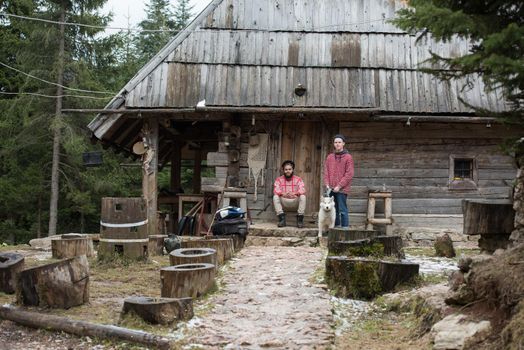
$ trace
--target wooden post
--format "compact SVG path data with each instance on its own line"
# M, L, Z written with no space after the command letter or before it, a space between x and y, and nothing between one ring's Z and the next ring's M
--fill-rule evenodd
M385 218L391 221L392 223L392 199L391 197L387 197L383 200L385 200ZM392 234L392 224L387 224L386 227L386 234L388 234L388 235Z
M157 209L158 211L157 199L158 195L157 190L158 166L158 152L159 130L158 118L150 118L144 122L142 132L147 149L146 153L143 156L143 195L146 201L147 215L147 231L148 235L157 235Z
M192 182L193 192L195 194L199 194L201 191L201 169L202 155L202 151L201 149L197 149L195 150L194 163L194 169Z
M368 205L367 218L367 222L366 229L369 230L373 230L373 224L369 222L374 218L375 212L375 206L376 202L375 198L370 197L369 199L368 197Z
M171 181L170 183L171 191L175 193L179 193L181 188L181 179L182 157L182 149L183 145L181 142L175 141L172 146L173 148L171 162ZM171 205L171 209L168 231L171 233L176 232L177 224L180 217L175 215L178 211L178 204Z
M189 297L196 298L201 296L207 292L214 284L214 280L216 272L216 267L212 264L201 263L199 264L188 264L173 266L162 268L160 272L161 280L161 296L171 298L180 298Z

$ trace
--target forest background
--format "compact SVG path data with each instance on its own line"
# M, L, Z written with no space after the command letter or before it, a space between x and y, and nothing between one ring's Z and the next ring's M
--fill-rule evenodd
M0 3L0 243L18 244L53 233L80 232L99 232L101 197L141 196L141 172L140 161L107 151L103 152L103 163L97 167L84 166L83 153L103 150L101 146L90 142L91 136L86 127L94 115L62 115L57 112L58 95L63 108L103 108L134 74L180 30L186 26L193 15L189 0L179 0L173 5L167 0L148 0L143 20L136 27L107 34L106 28L112 16L100 14L106 0L7 0ZM56 225L50 225L52 181L56 181L57 196ZM182 164L182 186L190 188L192 164ZM159 188L169 188L169 169L160 174ZM52 176L54 151L57 156L56 177ZM71 23L63 25L54 22ZM58 147L52 147L58 140Z

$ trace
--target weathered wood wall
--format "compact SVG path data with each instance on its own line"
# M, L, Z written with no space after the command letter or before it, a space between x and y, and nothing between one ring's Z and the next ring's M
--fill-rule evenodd
M368 191L385 187L393 192L393 214L461 214L461 200L465 198L510 198L516 171L512 158L503 153L500 146L503 137L512 133L501 125L494 125L488 128L483 124L451 124L413 123L409 126L404 123L352 122L341 122L340 131L349 138L349 148L355 162L355 174L352 191L349 201L350 213L364 213L366 209ZM456 191L449 188L450 154L474 156L478 172L477 190ZM379 205L377 211L383 211L383 206Z

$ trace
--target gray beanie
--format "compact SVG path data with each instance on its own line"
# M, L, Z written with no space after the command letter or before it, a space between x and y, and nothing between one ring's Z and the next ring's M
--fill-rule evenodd
M341 134L337 134L333 137L333 141L338 138L340 138L345 144L346 142L346 138Z

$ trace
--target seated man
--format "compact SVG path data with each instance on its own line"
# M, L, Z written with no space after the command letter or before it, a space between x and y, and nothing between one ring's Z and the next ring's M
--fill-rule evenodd
M286 217L283 209L297 211L297 228L303 228L304 214L306 206L305 186L303 181L300 177L293 175L295 166L294 162L290 160L285 160L282 165L282 168L284 175L277 178L274 184L274 195L273 200L276 213L279 219L278 227L286 227Z

